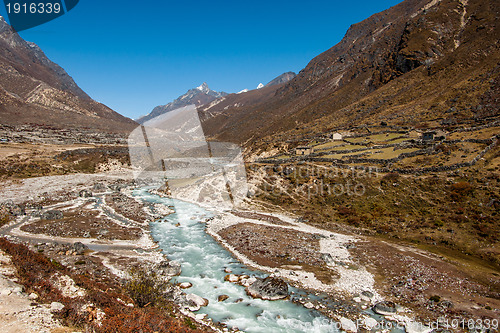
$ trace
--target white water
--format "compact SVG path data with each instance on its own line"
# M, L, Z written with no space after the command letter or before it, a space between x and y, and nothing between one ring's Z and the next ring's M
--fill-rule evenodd
M307 309L288 300L268 301L252 298L246 295L244 287L224 281L224 268L230 268L235 274L245 274L257 276L266 276L262 273L250 270L235 260L228 251L223 248L210 236L205 233L205 225L199 222L213 214L194 204L177 200L167 199L148 193L146 188L134 191L134 195L149 202L160 203L170 205L175 204L176 213L167 216L163 222L155 222L151 224L152 235L169 259L178 261L182 267L182 274L177 278L177 282L190 282L194 286L186 290L187 293L194 293L209 300L209 305L200 309L197 313L204 313L215 321L225 323L229 327L236 327L245 332L312 332L316 333L327 332L337 332L336 323L321 315L316 311ZM222 302L217 301L218 295L229 295L228 299Z

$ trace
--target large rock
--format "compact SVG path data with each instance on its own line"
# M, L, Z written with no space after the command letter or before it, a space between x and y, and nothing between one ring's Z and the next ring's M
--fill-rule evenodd
M65 307L64 304L63 304L59 302L52 302L50 306L51 311L53 312L62 310Z
M369 302L373 299L374 295L372 292L368 291L363 291L360 296L361 300L368 302Z
M230 297L227 295L219 295L218 298L218 302L222 302L228 299Z
M341 328L347 332L352 332L354 333L358 331L357 328L356 324L351 320L347 318L343 317L341 317L340 320Z
M237 275L233 274L229 274L225 276L224 280L227 281L231 282L235 283L233 282L237 282L239 281L239 277Z
M16 204L11 200L8 200L0 204L0 207L5 207L5 208L11 215L16 216L26 215L25 208L25 206Z
M252 284L247 287L246 290L249 295L255 298L260 298L266 300L276 300L285 298L289 296L287 283L281 279L273 277L268 277L264 279L258 279Z
M187 289L192 287L192 283L188 282L183 282L179 284L179 287L182 289Z
M71 246L73 251L78 255L83 255L84 253L88 248L87 246L80 242L76 242Z
M202 297L195 294L188 294L186 295L186 299L188 302L190 311L197 311L202 307L206 306L210 303L209 302L208 300Z
M373 311L378 314L383 315L392 315L396 313L396 307L395 303L389 301L385 301L383 302L378 303L373 307Z
M13 205L15 206L10 207L9 212L14 216L19 216L26 215L25 208L24 206L17 205Z

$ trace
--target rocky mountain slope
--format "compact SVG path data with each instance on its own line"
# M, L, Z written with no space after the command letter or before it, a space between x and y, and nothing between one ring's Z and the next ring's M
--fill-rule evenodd
M238 124L232 122L234 121L233 114L238 113L243 110L251 115L253 108L257 107L270 100L276 95L276 91L296 76L296 74L292 72L287 72L275 78L265 85L261 85L256 89L228 95L217 99L210 103L199 106L198 109L200 117L205 124L210 124L212 118L217 119L217 121L221 127L226 127L238 126Z
M104 105L96 102L83 92L63 68L49 60L36 44L25 41L0 17L0 123L4 125L20 125L24 124L41 125L57 128L82 128L99 131L114 132L126 132L138 125L130 119L120 115Z
M184 94L173 101L165 105L161 105L154 108L148 115L141 117L136 120L141 124L160 115L173 110L186 106L193 104L197 106L203 105L211 102L219 98L222 98L228 94L224 92L218 92L210 89L207 83L205 81L203 84L196 88L191 89Z
M206 120L204 126L207 133L219 139L240 142L255 142L267 136L275 136L265 140L278 141L277 133L287 138L328 131L337 128L385 123L396 126L438 127L445 123L449 124L488 121L484 116L498 117L498 110L491 107L498 98L498 80L500 56L499 47L499 8L494 0L408 0L350 27L342 41L315 58L292 80L279 88L271 98L248 107L232 105L217 116Z
M284 73L272 80L265 85L266 87L269 86L280 85L278 84L286 83L296 77L297 74L293 72L288 72Z

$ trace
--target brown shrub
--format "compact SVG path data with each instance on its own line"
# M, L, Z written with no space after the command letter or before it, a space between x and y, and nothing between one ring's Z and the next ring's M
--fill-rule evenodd
M397 182L400 177L400 174L395 172L390 172L392 173L388 173L382 177L381 182L381 184L391 184Z
M473 187L470 183L466 182L457 182L459 183L452 184L450 187L450 197L455 201L459 201L461 200L468 195L472 193L474 188Z
M337 208L338 214L342 216L348 216L355 215L355 213L354 209L348 207L342 206L341 206Z

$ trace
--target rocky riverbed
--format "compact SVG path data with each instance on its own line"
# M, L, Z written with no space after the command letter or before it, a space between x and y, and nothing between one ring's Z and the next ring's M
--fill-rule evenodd
M402 323L410 331L431 326L439 320L441 328L445 328L446 321L460 321L469 318L492 320L499 317L500 309L498 286L500 281L498 275L488 273L482 281L456 267L455 263L443 257L406 245L389 243L372 238L334 234L305 225L287 216L278 217L274 213L266 219L246 213L222 214L208 222L207 230L237 257L248 265L267 271L296 285L306 289L325 292L330 296L321 302L305 300L304 304L309 307L315 307L330 317L338 319L345 318L355 321L363 318L362 313L368 309L391 320ZM342 299L342 305L334 307L324 305Z
M314 309L339 322L344 330L351 331L373 327L375 313L384 316L377 319L399 321L409 327L410 323L416 321L429 325L440 317L452 319L475 318L498 318L500 305L498 301L498 275L487 275L488 286L459 270L447 259L404 245L389 244L379 240L329 232L300 222L296 217L246 210L218 212L214 217L205 219L207 232L244 264L268 273L268 277L258 278L226 272L228 281L244 286L249 295L263 299L276 299L289 298L309 309ZM128 174L113 175L92 175L49 177L6 183L0 197L3 211L9 213L13 220L0 230L6 238L30 244L31 249L48 257L78 274L90 274L99 281L112 280L123 285L129 279L131 268L148 267L168 281L183 270L177 263L167 260L158 250L150 235L148 223L173 213L173 207L137 200L130 193L135 185ZM169 297L184 314L214 329L219 328L204 315L194 313L207 304L203 294L190 292L193 283L171 285L168 290ZM312 292L297 294L288 288L289 284ZM217 302L228 302L227 295L217 295Z

